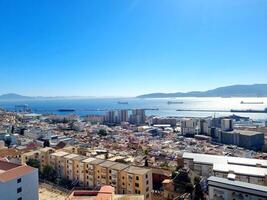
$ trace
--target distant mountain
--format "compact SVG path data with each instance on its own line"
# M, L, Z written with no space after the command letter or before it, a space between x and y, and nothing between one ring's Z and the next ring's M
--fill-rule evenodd
M20 94L11 93L6 94L0 95L0 100L25 100L34 99L33 97L18 95Z
M37 96L31 97L33 96L25 96L13 93L10 93L6 94L0 95L0 101L8 101L25 100L42 100L59 99L78 99L89 98L93 98L90 96L57 96L51 97Z
M220 87L215 89L204 91L195 91L184 93L180 92L174 93L154 93L142 95L141 95L136 98L158 98L179 97L267 97L267 84L256 84L252 85L235 85L223 87Z

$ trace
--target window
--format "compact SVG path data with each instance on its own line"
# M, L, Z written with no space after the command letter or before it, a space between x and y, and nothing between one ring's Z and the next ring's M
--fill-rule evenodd
M148 178L148 174L146 174L146 178Z
M135 183L135 187L139 187L139 183Z
M148 179L146 182L147 186L149 183Z
M18 193L22 192L22 188L20 186L17 190L17 194Z
M19 178L18 180L17 178L17 183L21 183L21 178Z
M136 176L136 180L139 180L139 176Z

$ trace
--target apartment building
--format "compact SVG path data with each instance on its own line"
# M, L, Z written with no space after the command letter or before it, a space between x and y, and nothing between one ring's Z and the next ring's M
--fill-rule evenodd
M37 200L38 198L38 170L28 166L24 165L20 165L8 162L2 161L0 161L0 199L3 200Z
M76 154L62 151L58 151L54 152L47 148L31 154L24 154L23 156L28 158L32 156L40 160L44 163L48 162L58 173L59 177L68 179L76 182L85 187L92 188L105 185L110 185L114 187L115 193L122 194L131 194L144 195L145 200L151 200L152 182L152 170L145 168L133 166L116 162L83 156ZM44 157L40 156L40 151L44 153L41 153ZM46 156L48 158L43 158Z
M49 163L50 154L54 153L55 151L56 150L50 147L46 147L44 148L43 148L39 150L40 152L40 170L43 171L44 166L48 165Z
M83 162L85 163L85 182L87 187L91 187L91 188L95 186L99 186L101 185L100 178L101 174L100 173L100 167L98 165L105 161L103 160L102 160L94 158L88 158L82 161Z
M208 179L209 197L210 200L219 200L217 199L224 200L232 199L241 200L266 200L267 198L267 187L265 186L261 186L244 182L238 181L230 180L226 178L216 177L213 176Z
M75 165L74 164L74 160L73 160L74 158L80 156L76 154L69 154L65 156L63 156L64 163L64 167L65 166L63 170L64 171L63 175L64 174L63 176L69 180L72 180L73 182L74 178L74 169Z
M21 164L25 164L31 159L33 159L40 160L40 156L41 152L37 150L35 151L33 151L25 153L21 155Z
M109 184L110 185L115 188L115 192L121 194L125 194L126 188L127 190L126 185L127 185L122 178L122 175L121 175L124 171L125 169L129 167L129 165L120 163L116 163L115 165L110 166L108 170ZM123 176L126 177L126 176L127 175Z
M212 155L204 154L184 153L183 156L184 166L191 169L199 175L206 177L214 176L219 177L226 178L229 176L235 179L235 180L254 184L267 186L267 160L252 159L246 158L239 158L233 157Z
M111 183L111 178L110 180L109 175L112 175L109 172L109 168L114 165L116 164L116 162L108 161L104 161L104 162L99 164L100 174L100 181L101 185L110 185Z
M126 193L129 194L140 194L144 195L145 199L146 200L151 200L152 182L152 171L149 169L134 166L130 166L124 170L122 171L126 172L126 177L122 177L122 179L126 179L126 189L127 187Z
M74 166L73 175L74 180L77 181L80 185L84 186L85 180L85 175L84 177L85 171L85 163L83 162L82 161L88 158L84 156L79 156L81 155L77 156L73 158L72 158Z
M66 168L64 156L68 155L68 153L67 152L59 151L51 154L49 159L49 163L57 172L59 177L65 177L65 174Z

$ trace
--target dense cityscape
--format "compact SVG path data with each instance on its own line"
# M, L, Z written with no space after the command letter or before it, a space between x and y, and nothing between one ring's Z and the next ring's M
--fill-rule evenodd
M0 0L0 200L267 200L267 10L267 0L42 0Z
M217 117L195 118L146 116L146 109L124 110L108 110L105 115L89 115L81 117L73 114L59 115L44 115L27 112L25 110L15 111L1 110L0 117L0 181L0 189L4 192L0 199L29 199L63 199L70 200L95 198L100 199L146 200L163 199L266 199L267 195L267 145L267 123L259 125L249 118L236 115Z

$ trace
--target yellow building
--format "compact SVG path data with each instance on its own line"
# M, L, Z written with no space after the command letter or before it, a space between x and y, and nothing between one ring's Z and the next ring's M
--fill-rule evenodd
M79 156L72 158L73 162L74 162L73 165L74 163L73 177L74 181L76 181L82 186L84 186L85 178L85 163L83 162L82 161L88 158L84 156L80 156L79 154Z
M113 186L115 189L115 191L118 195L118 193L123 194L125 194L126 188L126 183L122 179L122 175L120 175L124 172L123 170L129 167L129 165L120 163L116 163L116 164L109 167L109 185ZM126 175L125 176L126 178Z
M68 155L68 153L67 152L59 151L51 154L49 159L49 163L57 172L59 177L65 177L65 174L66 168L64 156Z
M94 174L95 174L94 169L94 165L90 163L98 159L95 158L88 158L82 161L84 164L84 170L85 168L84 175L84 186L87 187L91 188L95 185L95 181Z
M55 149L54 149L50 147L46 147L41 149L40 150L40 170L42 171L44 167L45 166L49 164L50 153L51 154L55 152Z
M67 154L69 155L65 155L64 158L63 156L64 162L65 167L63 171L64 171L64 177L69 180L73 181L74 179L74 163L73 158L80 156L76 154Z
M36 150L37 151L33 151L25 153L21 155L21 164L25 164L31 159L41 160L40 159L40 153L41 155L40 151Z
M40 161L42 167L48 164L52 166L57 172L59 178L66 178L70 180L78 183L82 186L89 188L93 188L97 186L110 185L115 188L115 192L118 194L130 194L143 195L146 200L151 200L152 182L152 170L143 167L131 166L126 164L105 160L80 155L63 151L56 151L52 148L44 148L39 151L35 151L26 153L22 155L22 162L26 163L30 158L37 159Z
M111 183L111 179L109 177L109 168L117 163L109 161L104 161L104 162L99 164L100 174L100 184L103 185L110 185Z
M126 178L127 188L127 194L140 194L144 195L146 200L151 200L152 182L152 171L153 170L144 168L133 166L128 167L130 168L127 168L124 170L127 174L127 176L121 178L124 179Z

